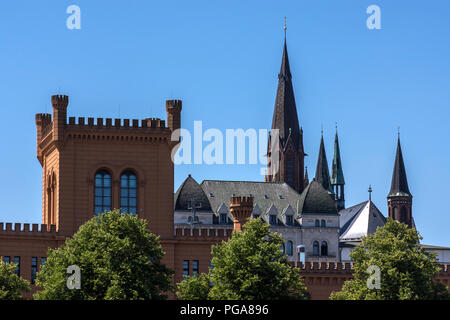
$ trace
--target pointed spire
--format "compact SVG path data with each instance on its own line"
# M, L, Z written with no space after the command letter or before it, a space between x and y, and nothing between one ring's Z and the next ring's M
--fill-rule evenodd
M335 139L334 146L334 154L333 158L332 167L331 184L334 185L344 185L345 183L342 166L341 158L340 153L339 142L338 138L337 125L336 127Z
M411 196L408 185L407 179L400 142L400 136L398 133L398 139L396 155L393 173L392 177L391 188L388 197L395 196Z
M305 168L304 184L304 188L306 188L309 183L309 179L308 174L307 165Z
M322 185L329 193L333 193L332 187L331 186L329 172L326 155L324 144L323 136L322 134L321 140L317 165L316 170L315 180L322 184Z
M291 129L291 133L295 148L298 149L300 141L300 133L298 117L294 94L292 83L292 76L290 71L290 67L287 49L286 39L285 38L280 71L278 78L278 85L272 124L272 129L279 129L279 133L281 141L284 144L289 135L289 129Z

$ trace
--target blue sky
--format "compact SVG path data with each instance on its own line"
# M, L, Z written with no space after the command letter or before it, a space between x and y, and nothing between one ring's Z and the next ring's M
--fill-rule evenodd
M342 159L346 183L346 204L352 205L368 199L367 187L370 183L374 190L372 198L380 210L387 216L386 196L389 190L395 154L397 127L401 126L401 139L410 189L414 196L413 209L416 224L426 243L450 246L450 210L448 204L450 173L449 123L450 115L450 19L450 2L446 0L420 1L343 0L297 1L60 1L10 1L2 4L0 12L0 104L3 113L0 133L3 138L3 155L0 160L3 171L3 182L0 186L3 206L0 215L0 221L40 223L41 217L41 166L36 158L35 113L51 111L50 96L56 92L70 95L69 116L138 118L151 117L166 118L164 104L166 99L176 98L183 99L182 126L192 130L194 120L203 120L203 129L250 128L270 129L283 41L283 18L288 17L287 40L300 123L304 130L306 163L312 176L316 163L322 124L328 159L332 158L335 123L338 123ZM190 172L195 179L260 180L259 165L180 165L175 168L175 190ZM81 30L68 30L66 8L73 3L81 7ZM381 8L381 30L368 30L366 8L374 3Z

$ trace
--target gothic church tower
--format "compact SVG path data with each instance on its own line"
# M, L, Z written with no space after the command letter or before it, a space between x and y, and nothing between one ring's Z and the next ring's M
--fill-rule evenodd
M278 85L272 123L272 130L269 136L268 151L268 157L269 157L267 174L265 177L265 182L285 182L301 194L304 188L304 159L305 155L303 147L303 131L299 124L296 105L294 95L286 42L285 36L281 67L278 77ZM275 154L272 155L271 151L272 137L275 137L274 132L275 128L279 130L279 147ZM271 157L279 160L279 167L272 165Z

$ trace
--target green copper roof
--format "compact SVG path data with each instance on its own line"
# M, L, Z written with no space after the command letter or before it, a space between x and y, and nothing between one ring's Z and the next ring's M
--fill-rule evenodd
M345 183L342 166L340 154L340 149L339 147L338 134L336 130L334 148L334 153L332 165L331 184L334 185L344 185Z

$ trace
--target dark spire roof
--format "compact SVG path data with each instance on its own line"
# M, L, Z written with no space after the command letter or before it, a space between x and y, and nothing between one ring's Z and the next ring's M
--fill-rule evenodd
M331 184L334 185L344 185L345 183L342 166L340 154L340 150L339 146L338 135L337 130L336 130L334 146L334 154L333 158L332 167Z
M405 168L403 158L400 142L400 136L398 139L396 155L393 173L392 177L391 188L388 197L395 196L412 196L409 190Z
M328 192L322 186L319 182L313 179L309 185L305 189L300 196L299 201L299 209L298 209L301 214L338 214L338 212L334 200L330 196Z
M188 208L192 205L191 202L194 199L197 204L201 204L201 208L196 211L211 211L211 206L208 198L201 187L194 178L193 179L190 174L188 176L179 188L175 194L174 199L174 206L175 210L191 210Z
M330 180L329 172L324 144L323 136L322 134L321 140L318 160L316 169L315 180L317 180L323 187L325 189L330 193L333 193L331 185Z
M279 129L279 134L283 147L291 132L291 138L294 143L296 150L299 146L300 140L300 132L297 112L292 83L292 76L290 70L286 41L285 38L280 72L278 76L279 79L272 123L272 129Z
M304 183L304 188L306 188L309 183L309 179L307 167L305 167Z

